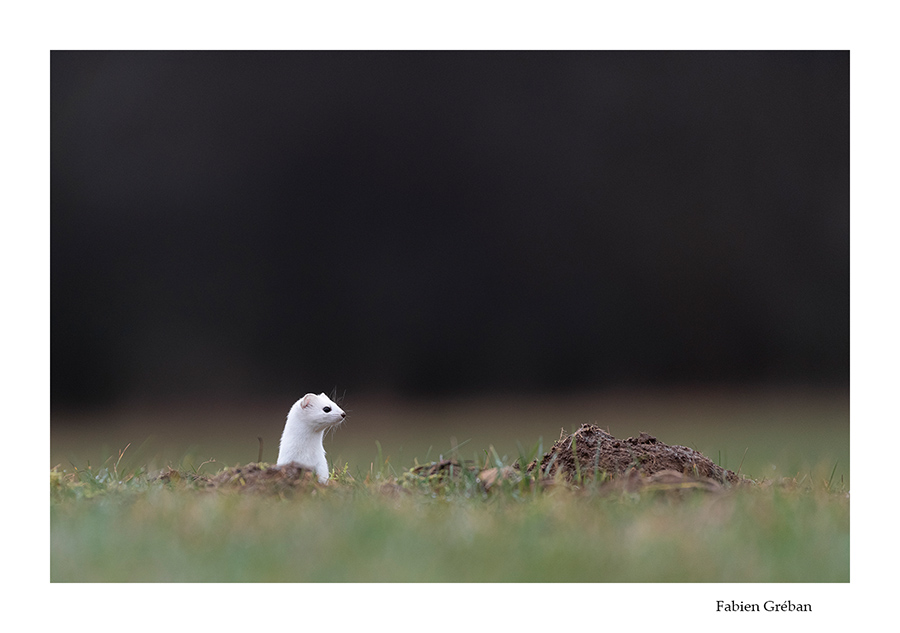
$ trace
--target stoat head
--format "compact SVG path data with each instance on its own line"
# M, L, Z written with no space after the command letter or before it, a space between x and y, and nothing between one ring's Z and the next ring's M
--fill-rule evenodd
M323 393L317 395L310 392L294 404L289 414L289 418L295 415L313 431L323 431L340 424L346 416L345 412L335 403Z

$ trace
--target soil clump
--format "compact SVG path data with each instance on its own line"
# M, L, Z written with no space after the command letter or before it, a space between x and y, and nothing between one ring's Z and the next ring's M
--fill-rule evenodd
M731 471L720 467L698 451L682 446L665 444L647 433L621 440L595 425L585 424L571 435L562 432L560 437L543 457L528 464L526 471L530 473L537 467L539 477L554 477L558 472L570 481L602 474L611 479L626 477L633 479L637 477L648 479L661 483L687 479L715 484L726 484L733 485L750 481Z
M294 464L278 466L256 463L252 463L234 468L227 468L209 479L207 487L231 489L249 492L257 492L280 493L301 488L305 489L314 487L317 480L314 472L300 467Z
M281 466L274 466L263 463L251 463L243 466L229 467L212 476L185 474L170 468L160 473L152 479L166 483L171 483L186 480L201 489L233 490L243 492L261 492L279 494L284 492L315 487L316 479L314 472L292 464Z

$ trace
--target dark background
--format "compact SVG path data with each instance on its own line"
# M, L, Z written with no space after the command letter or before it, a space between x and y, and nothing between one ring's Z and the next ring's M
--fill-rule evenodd
M51 403L54 408L103 405L135 398L244 397L329 390L423 396L663 386L688 383L849 385L849 52L52 52L51 59Z

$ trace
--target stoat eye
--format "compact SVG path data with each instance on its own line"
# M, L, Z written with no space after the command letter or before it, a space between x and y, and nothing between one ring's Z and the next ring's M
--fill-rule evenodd
M326 414L327 413L331 411L331 407L327 406L323 408L323 410Z

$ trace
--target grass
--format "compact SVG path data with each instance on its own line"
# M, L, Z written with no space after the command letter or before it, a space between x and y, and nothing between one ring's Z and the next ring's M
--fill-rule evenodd
M585 472L578 486L560 481L541 487L525 478L500 479L489 490L468 469L448 476L419 477L391 465L379 450L368 471L353 474L341 464L329 486L312 485L288 494L264 495L201 489L191 479L197 473L213 474L219 465L181 465L168 483L153 479L145 466L123 468L124 450L112 455L100 468L51 469L51 582L281 582L849 582L849 497L829 464L814 469L827 475L798 477L783 485L762 485L711 493L694 490L645 490L638 492L612 487ZM510 464L491 447L474 456L481 464L502 469ZM543 450L540 444L526 451L519 445L519 460Z

